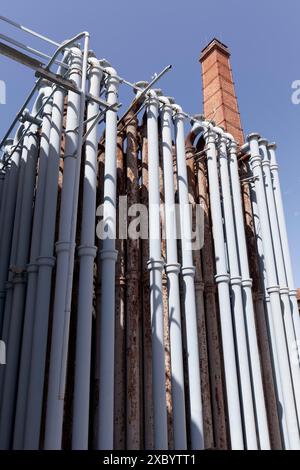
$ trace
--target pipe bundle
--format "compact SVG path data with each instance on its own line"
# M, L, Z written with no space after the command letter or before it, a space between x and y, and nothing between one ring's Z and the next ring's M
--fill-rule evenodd
M187 116L173 100L154 88L142 94L148 83L138 82L136 88L145 110L141 121L134 109L120 122L115 107L119 101L120 78L107 61L90 56L87 62L79 47L72 47L65 54L58 73L69 78L80 92L67 91L49 82L42 82L31 113L26 113L13 141L7 143L1 169L0 308L1 338L7 346L7 365L0 368L0 449L183 449L299 449L300 373L297 345L300 329L274 145L252 133L241 150L250 158L238 160L239 149L232 136L212 123L196 117L186 139L184 123ZM87 89L90 97L106 94L107 107L99 107L104 116L103 135L98 136L99 102L85 99ZM195 245L194 235L203 232L202 243ZM32 118L40 108L38 119Z

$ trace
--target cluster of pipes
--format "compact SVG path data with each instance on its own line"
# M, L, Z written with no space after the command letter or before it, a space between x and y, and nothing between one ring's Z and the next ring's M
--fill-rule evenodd
M142 82L137 82L135 104L122 120L118 120L117 109L120 78L109 64L89 55L87 40L83 52L76 46L66 49L57 74L72 81L79 93L41 79L32 112L23 111L14 140L7 141L1 162L0 337L7 346L7 364L0 367L0 449L205 449L299 449L300 375L298 352L300 329L274 146L255 134L248 135L248 142L240 150L232 136L199 116L192 118L192 128L185 140L185 121L188 116L174 101ZM149 239L121 239L117 237L117 209L121 195L127 195L128 205L143 203L149 207ZM203 211L204 246L196 251L191 248L193 222L188 204L201 204ZM101 240L96 237L96 209L103 202L103 225L109 236ZM173 210L168 210L162 219L159 207L162 202L170 209L179 201L181 238L176 237L177 225ZM101 114L105 119L105 132L99 140L97 125ZM106 95L106 107L94 99L86 100L86 87L91 98ZM140 123L137 117L142 105L145 112ZM162 240L163 227L169 236Z

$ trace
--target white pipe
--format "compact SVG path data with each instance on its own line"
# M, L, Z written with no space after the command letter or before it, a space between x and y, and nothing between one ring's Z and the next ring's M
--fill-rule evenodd
M230 276L230 281L232 297L234 325L236 341L237 356L241 393L241 401L244 419L245 439L245 445L248 450L254 450L258 448L256 434L256 430L250 371L247 342L246 329L244 314L241 284L242 279L240 273L236 235L236 230L234 221L232 200L231 197L229 172L228 168L227 147L226 149L227 140L225 136L221 134L219 138L219 163L223 208L224 221Z
M77 165L81 157L81 144L79 147L79 139L81 106L82 96L73 92L69 92L66 123L66 135L64 159L63 181L59 227L59 239L56 245L57 262L52 331L49 376L47 400L45 439L45 449L60 449L61 445L64 404L64 380L65 364L63 360L64 349L68 340L69 318L70 312L65 312L66 298L69 294L68 289L69 264L74 246L74 241L71 236L73 219L74 191L76 183ZM70 77L79 89L81 85L82 55L80 49L73 47L72 52L72 57Z
M261 230L267 277L267 291L269 295L274 323L274 328L276 336L276 346L278 353L279 364L281 379L283 386L283 394L284 402L283 411L286 415L287 424L291 449L295 450L300 448L299 433L297 419L297 415L294 398L292 382L289 365L288 353L285 338L284 326L283 322L276 269L268 211L264 186L258 140L260 135L253 133L248 136L250 148L250 164L255 180L255 188L257 200Z
M10 249L13 233L13 226L16 202L19 170L19 165L22 152L22 148L20 147L12 154L10 168L6 175L7 187L6 197L3 206L1 222L1 234L0 257L1 261L0 266L0 333L2 328L5 302L5 284L7 280L7 275L10 256ZM13 146L17 143L24 129L24 125L22 123L17 130Z
M27 401L27 397L30 366L35 303L38 265L37 264L37 258L39 254L42 225L43 209L44 193L49 145L49 139L51 124L52 104L50 100L45 106L43 112L43 122L41 132L39 158L39 167L35 197L35 201L31 239L31 243L30 264L27 265L27 287L21 353L19 378L18 381L18 391L16 409L16 416L14 426L14 443L13 447L16 449L22 449L23 443L24 424ZM41 92L41 96L43 100L47 100L52 90L50 86L45 85ZM33 110L34 115L37 111Z
M7 356L9 359L5 367L2 396L1 410L0 445L1 449L6 449L10 447L13 429L15 401L16 397L22 333L24 311L26 290L26 279L25 275L29 252L32 221L32 215L33 201L36 177L36 168L38 148L37 127L34 123L28 136L28 152L24 177L24 181L22 197L22 204L20 216L20 224L16 254L16 258L15 275L13 279L12 302L7 343Z
M154 434L154 448L162 450L168 449L167 412L166 405L165 368L164 339L163 305L162 288L162 272L164 264L162 259L161 248L160 215L160 193L159 160L158 119L158 98L155 92L152 90L148 92L147 113L148 162L148 168L149 182L148 186L149 202L149 260L147 264L150 275L150 301L152 336L152 383Z
M180 264L178 263L177 248L177 240L174 181L173 156L172 147L172 117L173 111L170 105L170 99L164 97L160 97L160 101L164 100L165 104L162 109L161 113L163 168L165 207L166 255L167 253L166 270L168 281L168 299L169 317L171 360L172 393L173 415L174 450L187 449L186 423L184 379L181 320L179 280Z
M95 102L90 101L87 108L87 119L88 123L86 131L88 135L85 146L85 157L81 230L81 244L78 248L78 254L80 261L79 275L76 348L74 389L72 449L88 449L89 418L90 388L91 347L92 329L93 293L93 275L94 259L96 255L95 236L96 195L97 177L97 154L98 149L97 128L94 124L94 120L97 116L99 107ZM89 90L90 95L98 96L100 92L100 85L103 74L96 59L90 58L91 68L89 74L90 85Z
M268 144L268 148L270 156L270 167L272 176L274 197L275 201L282 249L289 293L292 305L292 312L297 345L298 357L300 354L300 320L297 299L297 291L295 287L290 252L284 210L279 177L277 160L276 159L276 143Z
M191 218L189 200L187 170L185 156L184 116L181 107L177 105L173 105L176 142L176 151L177 173L180 209L181 244L182 262L181 272L183 278L184 292L185 321L188 367L191 434L191 445L192 449L203 449L204 445L203 413L202 406L200 368L196 304L194 279L195 273L195 268L193 264L192 245L192 233Z
M216 141L216 135L214 131L209 128L213 127L207 122L199 123L196 122L191 130L196 134L204 130L205 134L208 173L210 202L214 243L216 266L216 274L215 278L218 286L219 302L223 349L228 412L231 444L232 449L236 450L244 448L242 423L239 393L238 377L234 343L235 343L232 323L231 310L229 287L229 276L226 258L224 234L222 229L223 225L217 158Z
M102 243L102 249L100 253L101 267L101 300L99 321L100 341L99 401L98 416L98 426L97 449L113 449L114 427L114 358L115 336L115 269L118 252L115 247L116 231L116 196L117 174L117 114L115 110L110 109L106 113L105 154L104 185L103 224L106 236ZM107 81L107 100L111 106L118 102L118 93L119 81L115 70L111 67L106 67L109 74Z
M273 243L274 251L276 254L275 259L280 290L280 295L282 306L287 346L294 390L295 401L299 420L300 414L300 371L297 353L295 349L296 340L293 323L292 313L286 276L279 229L275 203L272 184L272 179L270 167L269 154L267 148L268 142L264 139L259 139L259 146L262 157L262 167L269 215L270 225Z
M55 263L53 253L56 219L56 214L58 187L59 164L61 148L61 139L64 105L64 98L65 94L63 90L58 88L53 95L52 120L49 140L50 142L45 185L44 194L43 216L39 256L37 260L38 265L36 295L32 339L31 358L25 419L23 439L25 449L39 449L41 419L43 400L45 367L48 330L49 309L50 303L52 271ZM66 53L63 60L67 60L67 55ZM63 71L59 68L59 72Z
M260 279L264 290L264 306L265 314L268 330L269 343L272 363L277 403L277 411L283 444L283 448L287 450L290 449L286 418L286 414L282 412L284 402L283 395L283 386L280 374L278 355L274 325L270 301L270 298L267 291L267 280L266 267L264 261L264 255L260 222L254 182L251 182L250 186L254 228L257 247L259 266Z
M250 275L246 239L240 182L237 158L237 144L232 140L228 134L224 134L229 138L229 167L231 180L232 198L235 220L235 226L239 255L239 262L242 281L242 288L248 339L250 357L252 374L253 388L255 403L260 450L266 450L270 449L270 442L267 416L260 362L260 356L258 346L252 291L252 281Z

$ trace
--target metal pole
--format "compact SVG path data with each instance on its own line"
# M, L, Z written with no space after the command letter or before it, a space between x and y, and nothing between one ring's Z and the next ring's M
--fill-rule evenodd
M245 230L241 191L237 157L237 144L233 141L229 141L229 167L231 180L232 198L235 220L235 226L239 256L239 263L242 281L242 288L245 317L246 322L252 375L253 387L255 406L260 448L262 450L266 450L270 449L270 444L268 424L261 369L256 329L252 290L252 280L250 277L248 257Z
M43 400L46 353L48 333L48 325L52 278L52 273L55 262L53 254L55 232L58 186L59 165L61 149L61 139L63 118L64 102L65 92L61 89L56 89L53 96L52 119L49 141L50 143L44 194L43 216L41 237L39 255L37 259L38 266L36 296L32 340L31 357L24 431L24 449L39 449L41 419ZM64 54L64 60L67 60L68 54ZM59 69L59 74L63 69Z
M100 253L101 267L101 289L100 326L100 372L98 424L97 449L113 449L114 427L114 357L115 335L115 274L116 262L118 253L115 247L116 231L116 201L117 163L117 114L115 110L111 109L106 112L105 166L104 177L103 232L100 236L104 238L102 244L102 249ZM107 67L110 74L107 80L107 100L112 106L118 102L118 93L119 81L113 68Z
M276 159L276 143L268 144L268 148L270 156L270 166L273 185L273 190L280 234L281 243L284 261L286 275L290 298L292 305L292 312L295 332L297 343L298 356L300 354L299 350L300 346L300 321L298 305L296 296L297 292L295 288L289 245L284 210L279 177L277 160Z
M87 120L91 123L87 127L88 136L85 146L85 158L83 192L82 220L81 225L81 244L78 248L78 254L80 261L80 272L79 276L76 348L74 391L72 445L72 449L88 449L90 390L91 339L92 332L93 288L93 275L94 259L96 255L95 236L96 195L97 175L97 157L98 143L96 126L89 132L93 119L97 116L99 106L94 102L89 102L87 109ZM100 92L100 85L103 74L98 65L99 63L95 58L90 59L91 68L89 73L90 87L89 92L97 97Z
M221 188L222 192L223 211L230 276L230 281L232 297L232 303L237 354L237 362L238 366L241 392L241 402L243 411L245 435L245 445L248 450L254 450L258 448L256 434L256 429L250 370L247 341L241 285L242 279L240 273L235 226L233 212L233 206L231 196L227 149L227 140L225 136L221 134L219 138L219 161Z
M71 236L73 222L74 198L78 196L74 193L77 177L77 168L78 162L81 158L81 146L79 140L79 135L82 129L79 121L84 119L81 113L81 106L82 96L70 91L68 98L68 103L66 123L66 137L64 159L64 174L61 198L61 205L59 227L59 239L56 245L57 262L52 331L48 391L47 402L45 438L45 449L60 449L61 445L64 403L64 376L66 364L63 357L68 341L69 319L70 312L65 310L67 296L72 294L67 289L73 290L69 285L69 264L74 248L75 241ZM70 73L70 78L74 80L75 84L79 88L81 84L82 62L82 54L80 49L73 47L72 52L72 59Z
M211 211L216 265L216 274L215 279L218 287L220 314L225 373L230 436L232 449L236 450L244 448L242 423L239 394L237 368L234 343L235 343L233 330L229 289L229 277L226 259L224 234L220 227L223 227L219 181L216 144L216 134L211 130L205 129L205 134L208 174ZM195 123L192 130L197 134L203 129L203 125L199 123Z
M251 156L250 159L250 164L255 180L255 188L257 200L261 230L267 277L267 291L269 295L274 323L274 328L276 336L276 345L278 353L279 364L281 379L283 386L283 394L284 402L283 411L286 415L290 443L291 449L299 449L300 445L297 415L294 398L292 382L290 371L288 354L284 329L276 268L275 257L273 249L272 238L266 199L258 140L260 135L253 133L248 136Z
M298 416L300 416L300 371L297 350L295 351L296 338L295 336L289 293L289 289L288 289L282 250L278 223L275 203L272 184L272 178L271 174L269 156L267 148L268 142L266 139L259 139L259 146L262 158L262 168L264 179L266 198L268 209L274 252L276 253L275 260L280 290L280 297L282 306L287 348L288 352L296 405Z
M168 98L160 97L160 100L164 99L165 103L161 112L163 163L164 193L165 199L165 215L166 249L167 255L166 270L168 281L168 297L170 340L171 354L171 367L173 414L174 446L175 450L183 449L187 448L186 422L185 403L182 339L179 280L180 265L178 262L175 200L174 177L172 143L172 117L173 111Z
M176 152L177 170L180 210L181 243L182 259L181 273L183 278L184 292L185 321L188 364L189 392L190 406L191 432L191 441L192 449L203 449L204 445L203 425L200 368L198 338L197 331L197 318L194 277L195 275L195 268L193 264L192 245L192 231L189 202L187 168L186 169L185 152L184 123L185 116L182 114L182 110L178 105L173 105L176 140Z

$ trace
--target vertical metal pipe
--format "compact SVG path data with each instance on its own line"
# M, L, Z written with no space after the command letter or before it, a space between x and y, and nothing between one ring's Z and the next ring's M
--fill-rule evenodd
M140 449L142 444L141 427L142 414L141 413L141 407L142 399L140 387L140 376L142 369L142 365L140 360L141 324L141 295L139 283L141 276L141 240L128 238L126 245L126 337L127 364L126 369L127 391L127 397L126 412L127 416L126 435L126 447L130 450ZM138 148L138 126L137 118L133 119L133 113L129 113L126 131L127 142L126 157L126 177L127 175L126 188L127 200L129 209L133 204L138 204L140 200L139 195Z
M287 283L279 229L272 183L272 179L270 167L269 155L267 147L268 143L266 139L259 139L259 148L261 152L262 160L262 168L264 179L266 198L268 209L274 252L276 253L275 260L280 290L280 297L282 306L286 340L292 378L296 407L298 415L298 422L299 424L300 410L300 371L297 350L295 350L296 338L294 330L291 305Z
M52 118L49 142L49 150L46 179L45 183L42 228L39 255L37 259L38 266L35 309L34 316L31 353L31 358L28 387L28 393L23 440L25 449L39 449L41 419L43 400L45 367L48 330L49 311L51 291L52 276L52 272L55 262L53 255L55 231L58 186L58 179L63 115L64 103L64 91L57 88L53 95Z
M298 357L300 354L299 350L300 346L300 321L298 305L296 295L297 292L295 288L289 245L284 210L282 197L279 177L277 160L276 159L276 143L268 144L268 148L270 156L270 165L272 180L272 184L278 221L282 250L286 275L290 298L292 305L292 312L297 345Z
M24 183L22 197L22 201L18 239L16 251L16 263L14 267L15 277L14 275L13 282L11 312L7 342L7 356L9 360L5 368L3 387L1 408L0 447L4 449L10 448L13 429L15 404L17 389L17 381L19 366L24 311L26 290L26 265L28 261L32 221L33 200L36 180L36 170L38 147L37 126L33 124L28 135L28 152L24 177Z
M175 111L174 118L176 138L176 152L177 170L180 210L181 243L182 255L182 265L181 270L183 278L184 288L184 300L186 324L189 388L191 428L191 444L193 449L203 449L204 445L202 405L199 353L197 330L197 319L194 278L195 274L195 268L193 264L192 247L192 231L188 192L188 182L185 155L184 122L184 116L180 107L176 105L173 107Z
M1 234L0 257L1 261L0 266L0 333L2 328L5 302L5 285L7 278L10 256L10 247L12 242L13 230L13 225L16 205L20 158L22 153L22 145L16 150L14 151L11 160L10 167L6 173L7 188L5 200L5 205L3 204L1 212L3 216L1 219ZM18 129L13 144L16 145L24 129L24 125L22 123ZM24 139L24 144L26 143L27 139Z
M251 156L250 159L250 164L255 180L255 188L257 200L261 230L267 277L267 291L269 295L276 338L276 346L278 353L279 364L281 379L283 386L283 395L284 401L283 412L286 413L286 417L291 449L299 449L300 444L296 410L294 398L292 382L289 365L288 353L285 338L284 328L281 307L276 269L268 211L264 186L258 140L260 136L254 133L248 136Z
M98 145L97 128L94 124L94 120L97 116L99 107L95 102L90 101L87 108L87 118L88 124L85 132L89 132L85 146L85 154L81 234L81 244L78 248L78 254L80 261L79 288L78 300L76 346L74 393L72 445L72 449L88 449L89 414L90 386L91 343L93 298L93 273L94 259L96 255L95 236L96 195L97 173L97 151ZM90 85L89 93L97 97L100 92L100 85L103 74L96 59L90 58L91 68L89 74Z
M116 185L117 177L116 170L117 166L116 162L117 142L117 114L116 110L110 109L106 113L105 156L104 185L103 224L104 229L102 247L100 254L101 266L101 297L100 320L100 372L98 420L98 426L97 449L113 449L114 419L114 354L115 322L115 269L117 256L117 252L115 248L116 230ZM115 69L108 67L110 74L107 80L107 100L110 105L115 105L118 101L118 89L119 83Z
M223 350L228 411L230 436L232 449L236 450L244 448L242 423L241 415L236 358L235 356L234 337L231 313L230 295L229 290L229 277L226 259L224 233L220 228L223 227L223 223L221 207L221 198L219 184L216 143L216 134L211 130L206 130L204 137L207 145L207 161L212 224L214 241L216 268L216 274L215 279L218 286L219 302ZM202 125L195 124L193 129L202 130Z
M245 231L239 173L237 159L237 145L234 141L230 141L229 146L229 165L231 181L233 207L235 219L235 226L239 256L239 263L241 276L243 299L247 332L253 385L254 400L256 412L260 449L265 450L270 449L270 444L267 415L266 410L259 354L256 329L252 293L252 282L250 276L247 249Z
M274 327L270 302L270 297L267 291L267 281L266 268L264 262L264 254L262 241L261 228L260 222L254 182L252 181L250 188L250 193L251 199L256 242L261 282L264 289L264 313L266 317L266 323L268 331L268 336L273 370L277 403L279 422L283 445L286 450L290 449L289 439L287 427L286 416L282 411L284 402L283 395L283 386L280 374L279 364Z
M172 390L173 412L174 442L174 449L187 449L185 405L184 380L181 321L180 304L179 278L180 266L177 255L177 240L176 221L175 198L173 162L172 141L172 115L173 111L168 98L160 98L165 100L165 104L161 112L162 140L165 210L166 253L167 251L166 270L168 281L168 299L171 357Z
M149 260L147 264L150 276L150 300L152 335L152 386L154 417L154 448L163 450L168 448L167 415L166 404L165 373L163 308L162 287L162 278L163 262L161 256L160 210L159 164L158 120L158 100L155 92L151 91L148 98L147 109L148 160L149 182Z
M72 287L69 283L69 270L70 260L73 256L75 241L72 235L72 227L77 214L73 214L75 199L78 195L76 190L77 176L77 167L81 158L81 138L83 115L81 111L84 96L69 91L66 127L66 139L64 159L63 184L62 190L59 233L59 240L56 244L57 263L51 345L49 377L47 400L45 443L45 449L61 449L61 444L64 404L66 361L65 353L68 342L70 311L66 309L66 302L72 291ZM82 54L79 48L72 48L72 58L70 78L74 81L78 88L82 85L81 70L83 74L82 59Z
M44 195L49 147L49 139L51 124L52 102L48 101L43 110L43 120L40 139L40 144L38 174L36 191L31 240L30 262L27 266L27 287L22 342L20 364L20 369L18 383L18 390L14 428L14 438L13 445L14 449L22 449L23 443L24 425L26 408L31 356L32 340L36 294L37 278L38 267L37 260L39 254L42 226ZM50 86L45 85L43 92L43 100L47 100L52 90Z
M247 344L246 327L245 323L241 285L242 279L240 273L237 244L232 201L228 165L227 146L227 139L222 133L219 138L219 160L220 176L222 195L224 221L230 276L230 281L232 297L232 302L237 354L237 362L238 366L241 392L241 401L244 419L245 439L245 444L247 449L254 450L258 448L256 434L254 407L251 382L250 367Z

